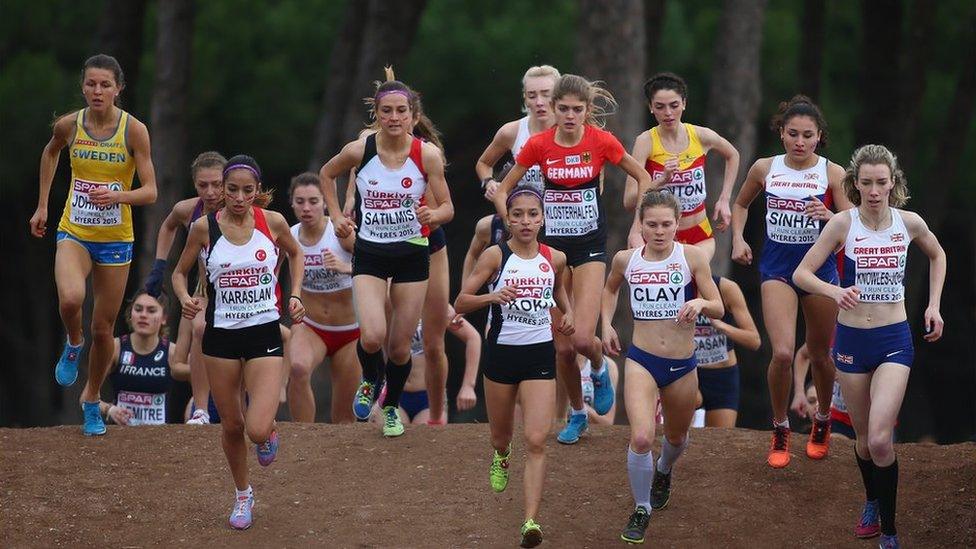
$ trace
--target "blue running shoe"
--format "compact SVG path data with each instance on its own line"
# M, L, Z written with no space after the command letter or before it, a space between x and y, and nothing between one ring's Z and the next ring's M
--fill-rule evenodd
M609 412L613 405L615 400L615 391L610 376L608 362L604 356L602 366L602 370L600 374L595 374L591 368L590 376L594 387L593 407L597 414L603 415Z
M362 380L354 399L353 406L354 414L358 420L365 421L369 419L374 401L379 392L379 386L366 380Z
M64 346L63 351L56 366L55 374L55 378L58 384L65 387L71 386L76 380L78 376L78 367L79 357L83 347L83 343L77 346L73 346L66 342Z
M877 499L866 502L859 522L854 531L856 537L863 539L874 537L880 534L879 512Z
M242 530L249 528L252 523L252 510L254 503L254 499L253 494L238 496L231 514L229 521L232 528Z
M881 535L879 546L880 549L899 549L899 544L897 535Z
M106 427L101 415L98 402L82 402L84 420L83 433L87 436L99 436L106 434Z
M586 414L571 414L569 419L565 427L557 436L557 442L564 444L574 444L579 441L580 436L587 430L588 424L588 418Z
M258 461L261 466L268 466L275 460L279 445L279 440L277 430L274 430L266 442L256 445L256 450Z

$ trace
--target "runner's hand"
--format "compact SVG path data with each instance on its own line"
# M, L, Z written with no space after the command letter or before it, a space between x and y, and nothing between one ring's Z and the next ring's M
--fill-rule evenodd
M846 288L835 287L834 298L840 308L844 310L852 310L859 302L860 289L855 286L851 286Z
M186 300L181 300L182 314L183 317L189 320L193 320L196 315L202 310L202 307L199 298L188 296Z
M510 302L517 297L517 288L510 286L505 286L497 291L490 294L492 304L505 304Z
M46 234L47 208L37 208L29 221L31 235L38 238L42 237Z
M834 215L818 198L811 196L806 201L805 214L813 219L827 221Z
M356 229L356 225L350 217L343 216L333 219L334 231L337 237L342 238L348 237Z
M614 357L620 356L619 355L621 348L618 336L616 330L611 327L604 329L602 340L604 353Z
M332 253L330 249L323 252L323 265L327 268L342 274L352 274L352 264L341 260Z
M743 239L739 239L733 238L732 253L731 257L734 262L744 265L751 265L753 260L753 256L751 248Z
M728 199L721 199L716 202L714 208L713 219L715 222L716 229L723 232L727 230L731 222L731 213Z
M107 185L99 185L92 189L89 193L90 200L94 205L103 207L108 206L114 206L120 202L121 192L110 190Z
M458 411L462 411L471 409L475 407L477 403L477 397L473 386L462 385L456 397L456 404Z
M934 342L941 338L944 326L944 322L937 307L930 306L926 309L924 318L925 318L924 326L925 326L926 333L923 337L924 340L928 342Z
M559 333L566 336L571 336L575 331L575 327L574 323L573 312L569 311L563 315L560 324L558 328Z
M112 405L109 409L107 414L116 425L128 425L129 421L133 415L131 410L117 405Z
M294 324L301 321L305 315L305 309L300 299L296 296L289 296L289 313Z

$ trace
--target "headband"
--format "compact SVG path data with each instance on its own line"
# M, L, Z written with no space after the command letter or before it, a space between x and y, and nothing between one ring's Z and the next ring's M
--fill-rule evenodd
M513 200L518 196L526 194L529 194L536 198L541 202L543 202L543 199L540 193L534 189L530 188L521 188L512 193L507 197L506 202L506 208L510 207Z
M245 169L251 172L260 183L261 177L259 173L256 169L249 165L241 163L237 163L226 166L223 171L223 175L225 176L231 171L235 169Z
M409 101L411 98L410 94L405 90L397 89L388 90L377 93L374 99L375 102L377 102L382 98L389 95L395 94L399 94L405 97Z

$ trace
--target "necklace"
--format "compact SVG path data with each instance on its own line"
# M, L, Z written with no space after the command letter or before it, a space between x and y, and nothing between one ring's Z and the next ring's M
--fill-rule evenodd
M891 214L890 209L887 210L887 218L885 214L881 215L877 223L875 223L873 227L868 223L868 219L862 215L862 224L868 229L877 233L883 225L890 224Z

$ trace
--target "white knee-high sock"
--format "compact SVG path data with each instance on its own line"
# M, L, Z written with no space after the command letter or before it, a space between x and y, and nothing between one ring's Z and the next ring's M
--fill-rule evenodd
M635 506L642 506L649 512L651 511L650 500L650 491L653 472L653 459L651 451L645 454L637 454L632 448L628 447L627 468L630 485L635 502Z
M672 445L665 436L662 446L662 452L657 464L657 470L662 473L669 475L674 464L683 452L688 447L688 436L686 435L684 440L681 445L677 446Z

